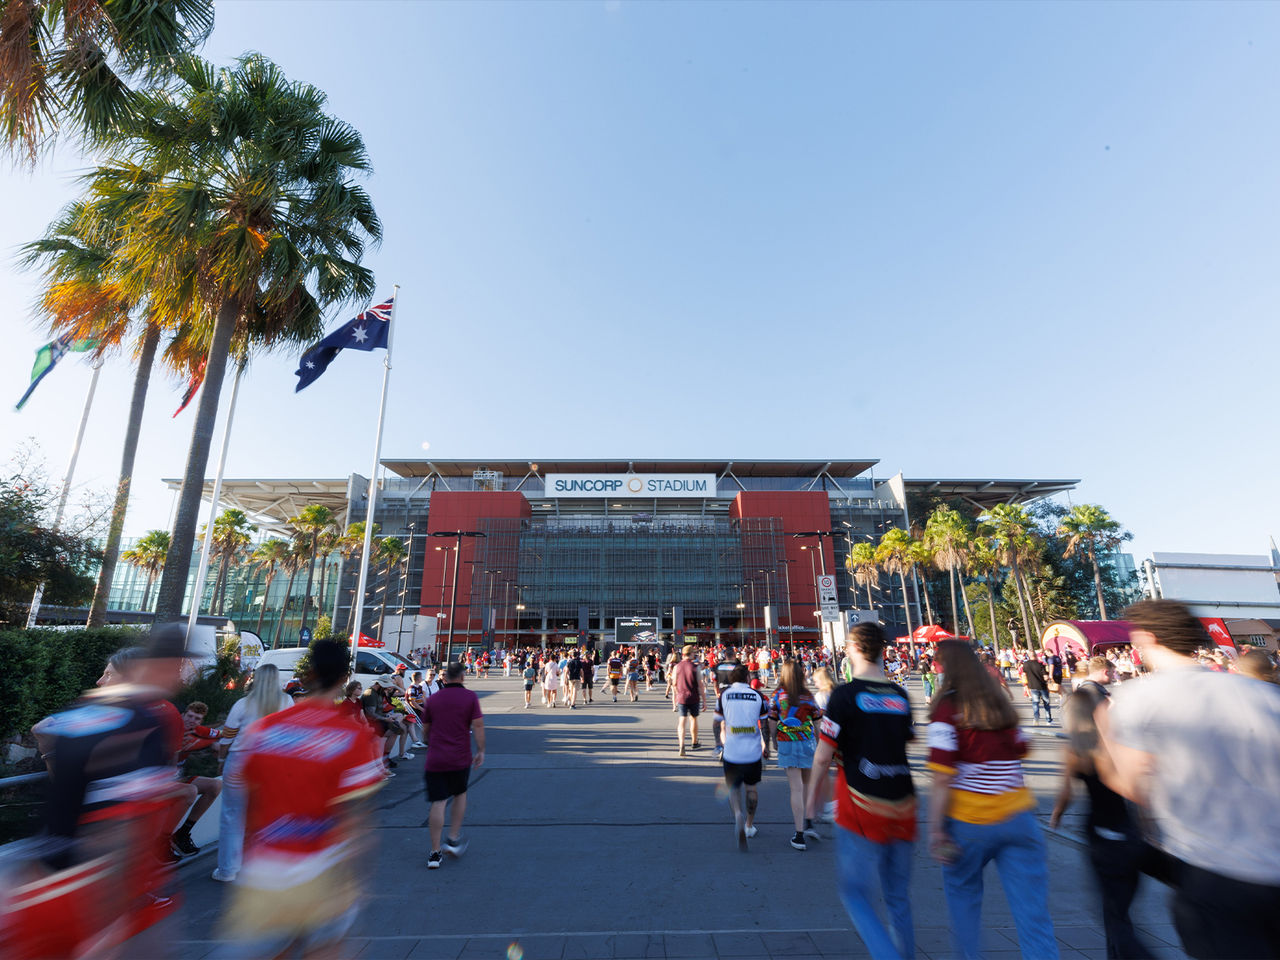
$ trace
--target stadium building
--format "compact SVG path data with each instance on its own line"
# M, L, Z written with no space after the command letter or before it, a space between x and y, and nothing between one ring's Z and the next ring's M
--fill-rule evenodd
M852 544L877 541L888 528L909 526L912 493L959 497L982 509L1004 502L1023 502L1070 490L1075 480L925 479L877 478L875 460L613 460L388 460L375 507L380 536L399 536L408 548L408 560L394 569L371 568L361 631L404 650L426 646L452 632L454 644L497 645L608 639L618 619L653 618L667 640L686 636L740 643L766 640L812 642L820 639L819 578L834 575L837 603L843 611L868 608L867 590L854 585L844 563ZM220 507L245 510L266 533L288 534L287 520L312 503L326 504L344 524L365 519L368 480L354 474L346 479L228 479L223 485ZM300 577L276 576L268 591L260 573L243 575L231 586L226 615L243 624L280 624L262 636L285 646L296 643L303 591ZM336 552L322 561L309 621L326 612L340 632L348 629L356 578L356 559ZM901 586L886 575L871 592L871 604L890 630L905 630ZM909 602L919 603L908 578Z

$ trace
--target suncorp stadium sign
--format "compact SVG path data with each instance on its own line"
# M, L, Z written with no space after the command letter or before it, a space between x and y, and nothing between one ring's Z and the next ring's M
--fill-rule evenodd
M644 498L713 497L717 488L715 474L549 474L545 475L545 495L549 497L583 498L594 497Z

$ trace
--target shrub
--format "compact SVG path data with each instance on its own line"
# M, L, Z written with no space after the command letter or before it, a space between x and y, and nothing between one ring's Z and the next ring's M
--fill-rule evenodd
M126 628L100 628L64 631L41 629L0 631L0 661L5 667L0 673L0 741L24 735L35 722L63 708L93 686L100 675L109 656L117 650L141 642L143 631Z

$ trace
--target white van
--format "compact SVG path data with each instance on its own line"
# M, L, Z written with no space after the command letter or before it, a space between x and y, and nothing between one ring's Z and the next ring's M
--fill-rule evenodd
M377 677L394 673L396 666L403 662L409 673L423 669L412 661L392 652L376 649L360 648L356 655L355 671L351 678L360 682L366 690ZM294 647L269 650L264 653L258 665L273 664L279 670L282 686L293 679L295 667L307 651L308 647Z

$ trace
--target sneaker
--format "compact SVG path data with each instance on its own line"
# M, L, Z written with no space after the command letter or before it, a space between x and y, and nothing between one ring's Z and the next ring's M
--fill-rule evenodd
M442 865L443 859L441 851L435 850L430 853L427 862L428 869L439 869Z
M745 835L749 838L753 838L757 835L758 831L757 827L753 825L745 827Z
M173 846L181 855L188 856L198 854L201 850L191 839L189 831L185 829L181 829L173 834L171 838L171 842Z
M416 742L410 745L416 749L425 749L428 745L424 742Z
M159 853L160 862L168 864L173 864L179 862L183 857L182 851L176 846L171 837L169 842L161 847Z
M717 747L716 749L715 758L717 761L721 761L723 757L723 747Z
M410 752L406 752L399 755L396 759L402 761L414 759L415 755Z
M748 852L748 847L747 838L743 820L741 815L735 815L735 835L738 848L740 852Z
M460 858L466 851L470 842L459 838L454 839L446 839L443 845L444 851L456 858Z
M698 750L702 748L702 744L697 741L693 741L691 748L694 750Z
M791 847L797 850L803 851L807 849L805 838L805 834L802 832L796 832L791 839L790 842Z
M678 757L686 757L687 755L686 749L684 747L680 747L678 753Z
M219 882L234 882L236 878L236 875L222 872L221 870L215 869L211 875L212 879Z
M830 823L834 822L836 814L836 801L825 803L822 817L820 818L823 822Z
M395 759L388 755L384 759L388 768L393 769L397 767L397 763Z
M803 833L805 838L819 841L823 839L821 835L811 821L807 821Z

